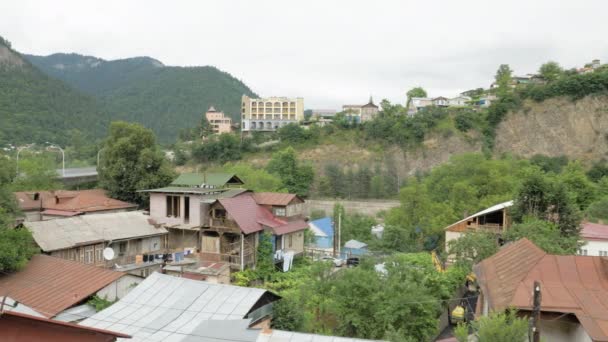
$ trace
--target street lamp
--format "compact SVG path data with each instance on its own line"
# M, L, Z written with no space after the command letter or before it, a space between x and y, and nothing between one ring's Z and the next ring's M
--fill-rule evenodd
M19 147L17 147L16 164L16 174L18 177L19 173L19 155L22 150L27 149L28 149L34 146L34 144L30 144Z
M100 153L106 148L104 147L103 147L99 149L97 155L97 163L96 167L99 171L100 157Z
M55 144L53 144L47 141L46 144L50 146L47 147L47 149L49 149L55 148L62 152L62 177L65 177L65 154L63 149L57 145Z

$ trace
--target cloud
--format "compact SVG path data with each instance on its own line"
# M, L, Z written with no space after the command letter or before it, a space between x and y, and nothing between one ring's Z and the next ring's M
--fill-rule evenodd
M213 65L243 80L255 91L263 95L303 96L308 108L338 108L345 103L364 103L371 93L378 100L386 98L394 102L404 102L407 89L422 85L434 96L452 96L464 90L488 86L499 64L508 63L518 75L533 72L545 61L554 60L567 67L581 65L594 58L608 59L608 42L605 38L605 18L608 2L599 0L535 1L513 0L508 2L481 0L444 1L434 0L385 0L281 1L277 0L183 1L172 3L145 0L89 2L71 0L48 2L23 0L0 2L0 13L5 14L0 22L0 33L12 42L15 48L25 53L46 54L57 52L75 52L110 59L148 55L168 65Z

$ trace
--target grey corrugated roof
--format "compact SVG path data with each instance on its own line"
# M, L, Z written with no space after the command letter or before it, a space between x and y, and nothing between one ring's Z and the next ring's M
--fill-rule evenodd
M368 341L372 341L370 340L330 336L285 331L279 330L273 330L269 332L262 332L258 337L257 342L345 342Z
M25 223L26 227L31 231L36 242L44 252L63 249L90 242L128 239L155 235L166 234L167 230L161 227L157 228L148 222L149 216L145 215L140 211L84 215L67 218L44 221L30 222Z
M350 241L346 242L344 246L345 248L358 249L367 247L367 244L364 243L356 240L348 240Z
M38 317L44 317L44 316L30 307L23 304L17 301L10 297L6 296L6 299L4 296L0 296L0 303L4 300L4 305L3 309L7 311L11 311Z
M241 341L255 341L255 337L247 328L249 320L242 320L266 292L262 289L216 284L153 273L124 297L113 305L81 323L82 325L126 333L134 337L131 341L214 341L218 340ZM214 321L225 321L220 323Z

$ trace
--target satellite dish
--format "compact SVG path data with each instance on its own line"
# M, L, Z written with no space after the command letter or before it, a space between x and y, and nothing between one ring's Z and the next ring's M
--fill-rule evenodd
M103 256L105 260L111 260L114 258L115 254L113 249L109 247L103 250Z

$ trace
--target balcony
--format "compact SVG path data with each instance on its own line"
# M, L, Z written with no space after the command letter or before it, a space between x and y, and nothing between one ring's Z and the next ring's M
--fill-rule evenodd
M478 232L489 232L497 234L501 234L503 231L503 226L499 224L485 223L487 224L478 224L472 223L471 225L467 226L467 231Z
M222 218L209 218L209 224L210 230L227 233L231 233L240 234L241 232L240 228L234 221Z

